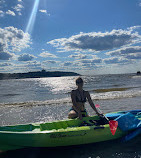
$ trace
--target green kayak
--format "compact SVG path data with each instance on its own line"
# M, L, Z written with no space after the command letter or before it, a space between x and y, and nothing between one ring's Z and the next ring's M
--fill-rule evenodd
M35 123L23 125L5 126L1 126L0 129L0 150L4 151L17 149L31 147L50 147L67 146L85 144L98 142L110 140L119 138L127 134L127 132L122 132L118 127L114 136L111 133L109 126L109 124L102 124L99 117L97 116L93 116L91 117L87 117L83 118L83 121L82 121L78 119L70 119L66 120L58 121L43 123ZM118 117L114 115L121 115L126 112L119 112L115 113L109 113L112 117L111 116L108 118L112 119ZM139 116L138 119L141 119ZM137 112L141 112L141 110Z

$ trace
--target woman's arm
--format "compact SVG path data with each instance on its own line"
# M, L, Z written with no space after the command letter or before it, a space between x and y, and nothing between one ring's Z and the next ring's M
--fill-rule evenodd
M94 104L88 91L86 92L86 96L90 105L94 111L95 111L97 115L101 115L96 108Z

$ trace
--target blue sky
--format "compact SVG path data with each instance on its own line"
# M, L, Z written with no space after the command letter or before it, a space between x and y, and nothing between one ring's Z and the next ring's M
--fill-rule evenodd
M48 71L72 71L84 74L103 74L108 73L131 73L141 70L141 19L140 21L141 13L141 0L75 0L11 0L0 0L0 72L19 72L38 71L44 69Z

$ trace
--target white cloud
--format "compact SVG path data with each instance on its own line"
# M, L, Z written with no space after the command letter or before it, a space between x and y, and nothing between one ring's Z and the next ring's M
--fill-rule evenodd
M101 59L97 57L98 58L88 59L77 60L84 65L85 64L93 66L92 65L100 64L102 61L102 59Z
M42 52L39 56L46 58L50 57L51 58L57 58L57 56L53 54L49 53L46 51L44 52Z
M47 13L47 10L38 10L43 13Z
M0 60L8 60L12 58L13 56L14 58L14 54L13 53L5 52L0 51Z
M75 55L70 55L69 58L82 59L86 59L88 55L86 54L73 54Z
M82 59L84 60L79 60L77 61L77 65L83 69L86 68L92 68L96 66L94 62L90 59Z
M82 63L96 64L98 64L102 62L102 61L103 60L95 55L83 54L77 53L79 54L74 54L73 56L73 54L68 57L72 58L79 59L81 60L76 60L76 63L78 61Z
M132 62L124 58L114 57L110 57L112 58L107 58L102 60L107 64L127 64L128 62L128 64Z
M3 0L0 0L0 9L1 7L0 13L0 17L2 17L7 14L8 15L14 16L18 15L22 15L21 12L24 7L22 4L22 0L17 0L17 2L13 1L15 2L11 3L15 6L10 6L8 5L7 7L7 3ZM7 9L8 6L8 10ZM5 11L6 9L7 11Z
M0 63L0 67L5 67L13 65L12 63L7 63L3 62L5 63Z
M67 61L60 65L68 69L70 68L71 69L75 68L73 69L77 70L82 69L80 70L89 69L95 69L100 67L100 65L96 65L97 63L101 63L102 60L100 58L100 61L92 59L80 59L82 60L71 61Z
M43 13L49 16L51 15L46 11L48 10L39 10L39 12Z
M7 13L6 14L13 16L17 16L16 15L14 12L14 11L9 10L5 12Z
M41 68L41 63L37 61L27 61L27 62L23 64L23 67L36 68Z
M126 56L124 57L128 59L133 59L140 60L141 58L141 53L136 53L138 54L130 54Z
M21 4L18 4L14 7L13 8L14 10L18 12L21 11L22 8L24 8Z
M13 63L7 62L3 62L1 63L0 64L0 72L2 73L3 72L8 73L9 71L9 73L13 72L14 69L16 65Z
M141 27L140 25L136 25L138 26L134 26L127 28L129 31L135 31L136 29L140 29Z
M18 68L24 70L29 70L30 68L30 70L34 69L38 68L36 69L40 68L41 70L41 63L36 61L29 61L25 62L21 63L23 64L19 63L21 64L17 64L16 63L15 68Z
M72 66L73 64L73 62L67 61L68 62L64 62L63 65L64 66Z
M24 53L26 54L23 54L18 57L18 61L29 61L37 57L33 56L35 55L28 54Z
M53 60L47 60L42 62L44 63L42 64L55 64L59 63L59 61Z
M30 40L30 35L28 33L24 33L22 30L15 28L11 26L10 27L0 28L0 52L17 52L29 47L31 43Z
M68 38L65 38L55 39L51 41L47 42L47 44L51 44L54 47L58 47L56 48L61 49L67 51L104 51L114 49L134 43L141 39L140 35L137 32L133 33L133 27L130 31L129 28L127 30L123 30L121 29L117 30L113 30L110 32L104 32L106 33L99 32L81 33L77 35L72 36Z
M14 7L13 8L17 13L18 11L18 15L22 15L21 12L23 8L24 8L22 4L18 4Z
M91 60L95 63L101 63L102 61L103 60L95 55L91 55L92 59Z
M84 59L79 61L82 63L89 63L87 64L91 63L92 64L93 63L94 64L93 60L91 59Z
M92 55L94 56L90 55L87 55L87 57L91 57L90 59L82 58L78 58L80 54L76 54L76 56L74 55L70 55L70 57L75 58L77 58L77 60L73 61L67 61L63 63L62 62L60 66L62 66L68 69L69 69L73 70L72 69L78 70L82 69L80 70L89 69L87 70L92 69L96 69L101 67L102 59L99 58L99 57Z
M126 47L113 51L108 52L105 54L112 56L125 56L132 53L132 54L135 53L133 54L140 53L141 53L141 46L129 46L131 47Z
M0 17L4 17L4 13L1 9L0 12Z
M9 71L9 69L13 72L21 72L19 73L24 72L39 71L43 69L40 62L36 61L28 61L26 62L22 62L21 64L21 62L17 64L12 64L12 66L7 67L10 68L6 71Z
M102 63L101 62L101 58L98 62L98 60L90 59L82 59L84 60L80 60L76 61L76 64L79 68L80 66L82 70L85 69L96 69L101 67L102 66L96 64Z

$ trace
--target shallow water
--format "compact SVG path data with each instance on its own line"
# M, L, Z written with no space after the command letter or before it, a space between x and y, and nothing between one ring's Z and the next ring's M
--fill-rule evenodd
M40 104L35 103L35 105L29 104L27 105L23 104L14 106L0 106L0 125L6 125L19 124L23 124L37 122L46 122L56 120L60 120L67 119L68 112L72 105L71 103L59 104L53 104L49 105L45 103L41 102ZM128 101L126 98L110 100L101 100L95 101L94 100L95 104L99 104L101 106L101 110L105 113L119 111L130 110L141 109L141 105L140 100L141 102L141 97L136 97L132 98L128 98ZM95 113L91 108L89 104L87 102L86 104L86 108L88 112L89 115L94 115Z
M4 125L23 124L38 122L46 122L56 120L60 120L67 119L68 112L72 105L70 97L70 91L75 88L74 81L76 77L62 77L60 78L47 78L35 79L13 80L6 80L0 81L0 126ZM93 100L95 104L99 104L101 106L101 110L105 113L109 112L129 110L141 109L141 78L137 77L132 74L127 74L125 75L115 75L87 76L83 76L85 83L84 89L90 91ZM0 158L20 158L24 157L29 158L52 157L79 158L141 158L141 135L133 140L127 143L122 143L119 141L112 141L104 142L93 144L77 146L73 147L54 148L50 149L44 148L40 148L32 149L34 148L11 151L0 154ZM86 108L90 116L96 114L91 108L87 102L86 104Z
M66 100L70 101L70 94L71 90L76 88L75 82L76 76L75 77L71 76L73 77L61 77L39 78L20 79L6 80L1 80L0 83L0 103L2 104L9 103L13 103L42 101L46 101L57 100L58 103L59 98L62 102ZM84 80L84 89L89 91L92 95L93 99L101 100L102 99L128 98L131 97L137 96L141 96L141 78L137 78L136 75L132 74L123 74L121 75L109 75L87 76L81 76Z

